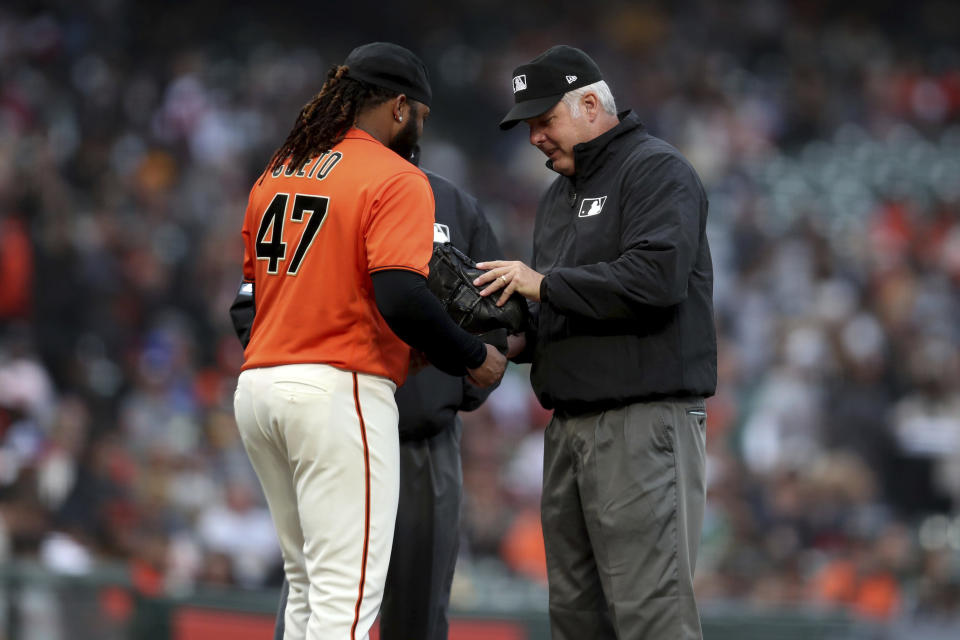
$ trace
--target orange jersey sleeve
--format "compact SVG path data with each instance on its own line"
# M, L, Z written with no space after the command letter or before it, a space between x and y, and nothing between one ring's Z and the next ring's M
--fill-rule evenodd
M414 271L424 276L428 275L428 265L432 252L432 227L434 219L434 197L426 177L420 171L400 174L386 183L382 191L374 198L364 232L367 255L367 265L369 273L389 269L404 269Z

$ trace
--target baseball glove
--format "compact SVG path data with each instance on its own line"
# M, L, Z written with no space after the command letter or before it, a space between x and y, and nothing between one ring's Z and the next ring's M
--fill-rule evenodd
M458 325L469 332L479 334L498 329L506 329L511 333L517 333L526 328L528 312L526 300L515 292L502 307L495 306L499 295L481 296L480 291L472 281L484 272L476 267L476 263L448 242L434 243L427 281L428 289L439 298L445 310Z

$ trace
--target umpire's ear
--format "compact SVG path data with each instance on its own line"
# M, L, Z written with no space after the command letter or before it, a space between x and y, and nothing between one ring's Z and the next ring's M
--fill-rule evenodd
M236 296L229 310L232 323L239 340L244 348L248 345L255 316L254 283L245 281L241 283Z

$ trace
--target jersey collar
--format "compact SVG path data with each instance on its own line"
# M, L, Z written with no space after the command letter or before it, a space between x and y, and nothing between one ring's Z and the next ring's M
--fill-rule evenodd
M362 139L374 142L382 145L383 143L379 140L367 132L353 125L347 132L344 137L344 139Z

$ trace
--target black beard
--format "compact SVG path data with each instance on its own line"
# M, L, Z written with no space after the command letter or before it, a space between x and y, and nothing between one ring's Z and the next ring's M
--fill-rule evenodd
M406 124L387 146L406 160L410 160L419 141L419 138L416 121L416 114L411 110L410 118Z

